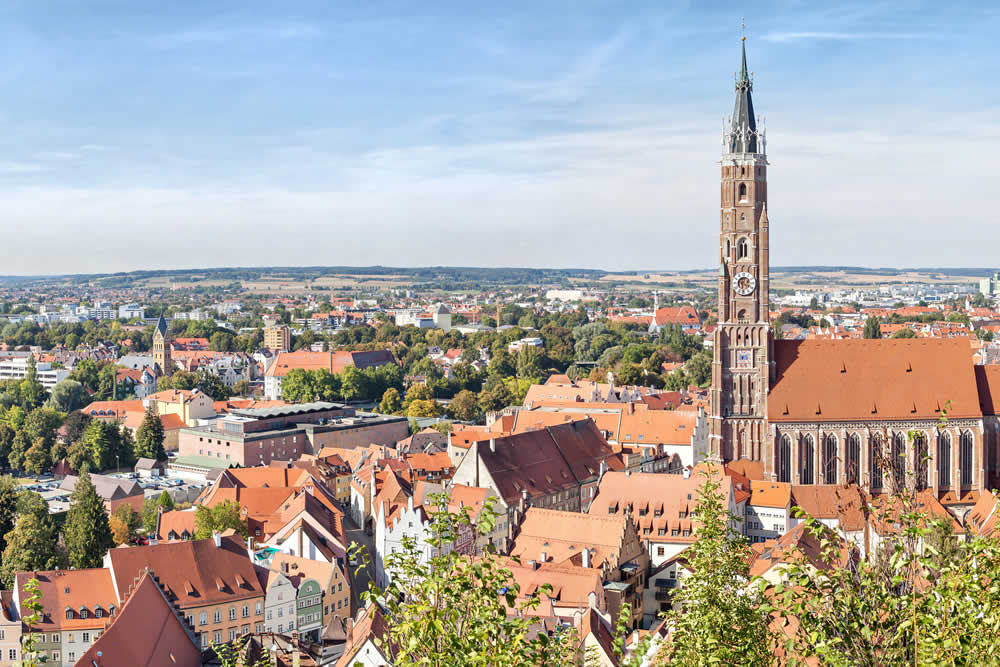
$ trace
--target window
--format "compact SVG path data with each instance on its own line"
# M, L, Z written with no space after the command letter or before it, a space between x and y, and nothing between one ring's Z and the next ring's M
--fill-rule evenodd
M75 652L72 651L68 652L67 657L68 661L72 662L75 661Z
M914 438L914 468L916 471L916 486L918 490L926 489L929 483L928 476L928 451L927 440L923 433L917 433Z
M826 434L823 439L824 479L824 484L837 484L838 445L838 441L836 436L832 434Z
M68 633L67 640L69 642L73 642L74 640L74 634L72 633ZM0 632L0 639L3 639L2 632Z
M213 618L215 623L220 623L222 619L222 615L221 610L216 609L214 612Z
M814 467L815 447L813 438L811 434L806 434L802 439L800 446L800 484L814 484Z
M743 202L747 201L747 187L745 183L741 183L739 186L739 202Z
M881 490L883 484L882 461L883 438L881 434L877 433L872 436L871 461L871 488L874 490Z
M207 613L205 612L201 612L199 616L199 625L206 625L208 621L207 618Z
M279 634L283 632L284 628L283 624L278 624L278 632Z
M88 610L84 609L80 609L80 619L84 619L88 618Z
M103 617L103 609L99 608L95 608L95 616L99 618Z
M230 628L228 632L229 641L231 642L235 640L237 636L237 630L234 628Z
M86 632L82 632L82 642L87 643L90 641L90 633Z
M662 546L658 546L657 549L657 555L660 556L664 556L665 554L665 548Z
M778 450L776 454L777 466L777 476L779 482L790 483L791 457L791 440L788 434L782 435L778 445Z
M946 489L951 487L951 435L947 432L941 432L938 438L938 465L939 487Z
M249 605L244 605L242 609L242 617L245 618L249 617L250 614L250 610Z
M745 259L749 257L749 245L747 239L741 238L737 244L737 259Z
M266 619L268 620L272 620L273 612L273 610L269 609L268 611L267 609Z
M857 483L860 476L860 437L856 434L849 434L847 441L847 448L846 475L848 483Z
M16 661L17 659L17 653L16 649L12 648L8 650L8 659L12 661Z
M964 431L960 437L960 484L964 487L973 485L972 467L973 451L973 437L971 431Z
M260 615L262 612L262 603L258 601L255 605L255 615Z
M221 643L222 641L222 632L220 631L215 631L214 634L214 640L216 644Z
M258 622L259 623L255 623L255 633L259 633L263 632L263 624Z
M52 651L52 657L54 662L59 662L60 660L60 652L58 651Z

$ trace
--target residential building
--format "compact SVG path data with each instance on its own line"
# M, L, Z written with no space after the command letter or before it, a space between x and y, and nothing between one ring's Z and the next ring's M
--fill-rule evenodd
M389 640L389 627L377 604L370 603L364 608L359 610L355 618L347 620L347 638L344 652L337 662L335 667L388 667L392 664L384 648L385 642Z
M265 632L274 632L280 634L290 633L297 630L297 587L292 581L291 576L280 569L270 568L267 573L265 605L265 619L264 624Z
M13 591L0 591L0 667L16 667L20 666L21 652L22 626L20 611L14 600Z
M188 426L195 426L199 420L213 419L216 415L211 397L197 389L183 390L169 389L151 394L143 400L143 405L149 408L162 417L171 414L175 414Z
M263 346L275 352L289 352L291 348L291 336L289 327L285 325L277 325L273 326L269 326L264 329L263 340Z
M119 505L126 504L137 512L141 512L144 500L144 491L140 485L132 479L109 476L105 475L91 474L90 478L97 494L104 502L110 516ZM68 475L61 481L59 489L69 494L74 491L78 478L74 475Z
M639 626L643 614L641 597L650 563L650 557L636 530L635 524L624 515L588 514L529 507L518 527L509 554L519 557L521 562L554 563L570 563L600 571L608 610L615 619L623 605L629 604L631 611L627 627L634 628Z
M269 566L269 572L279 574L288 581L295 593L294 619L299 633L312 641L319 641L320 632L334 616L350 616L351 593L349 580L342 563L321 561L279 553L274 555ZM275 627L281 622L278 617L268 621ZM290 620L286 615L286 628L291 631ZM268 597L272 596L269 588Z
M146 570L131 588L122 602L121 608L92 645L79 656L77 665L132 665L148 667L170 667L201 664L201 648L197 635L157 581L155 573Z
M651 565L655 568L694 543L697 525L693 517L698 499L698 492L706 479L702 471L715 475L729 512L736 517L743 517L745 504L750 495L749 490L737 488L737 484L749 487L749 482L733 471L724 472L720 466L708 466L703 464L695 468L690 476L607 471L601 478L597 493L587 512L594 516L631 516L637 532L646 545ZM734 521L732 526L737 532L741 530L740 523Z
M263 628L265 594L256 570L248 557L247 546L238 536L224 536L217 534L211 539L171 542L147 546L122 547L111 549L106 557L119 598L124 598L133 582L148 568L153 570L173 602L199 634L199 643L203 648L212 643L231 641L256 630L258 624Z
M118 610L118 599L111 572L105 568L17 573L15 581L14 604L20 611L20 619L30 613L24 606L24 587L28 580L35 579L39 582L40 602L47 612L32 628L37 636L36 649L46 656L50 664L68 667L74 666L104 630L106 623Z
M750 496L745 505L743 532L751 543L759 543L778 538L792 528L792 500L791 485L787 483L758 480L750 480Z
M342 351L320 352L303 351L278 353L265 373L264 390L265 398L269 400L281 399L281 381L291 369L324 370L336 375L349 365L361 369L397 363L390 350L377 350L375 351Z
M118 311L118 319L124 320L135 319L144 320L145 316L143 307L134 303L119 306Z
M57 383L70 375L70 371L63 368L53 368L51 363L47 362L35 362L36 377L39 382L47 391L51 391ZM0 360L0 381L22 380L26 377L30 362L28 357L17 358Z
M467 453L456 468L452 483L487 488L503 501L510 524L515 524L523 500L524 505L577 512L585 510L593 498L602 469L606 467L621 468L620 463L592 420L586 419L547 427L537 430L472 443Z

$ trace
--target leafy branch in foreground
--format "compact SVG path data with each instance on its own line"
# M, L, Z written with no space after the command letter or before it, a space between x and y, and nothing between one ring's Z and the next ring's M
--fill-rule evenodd
M372 583L362 597L368 602L378 604L388 623L388 636L375 640L394 665L416 664L436 666L472 665L514 667L574 664L578 635L572 627L563 627L548 635L530 614L552 589L546 585L530 596L523 596L508 565L513 561L499 556L492 549L477 557L464 556L454 551L454 544L461 530L474 529L484 536L492 530L497 515L492 498L488 498L473 528L468 511L448 512L448 495L429 496L428 502L437 508L427 534L419 539L412 536L404 538L402 548L385 556L385 567L391 578L384 590ZM360 567L367 566L368 555L361 548L353 549L364 561Z

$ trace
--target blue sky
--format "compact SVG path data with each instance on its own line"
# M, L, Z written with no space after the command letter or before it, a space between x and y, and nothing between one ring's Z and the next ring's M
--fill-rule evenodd
M755 105L768 127L773 265L850 264L877 266L997 266L996 157L1000 149L997 37L1000 10L977 4L864 2L822 8L819 3L524 2L226 1L0 0L0 218L12 251L0 255L0 274L16 274L244 265L398 265L571 266L613 269L684 269L714 266L717 255L718 159L722 121L732 105L741 16L746 15L749 63L755 74Z

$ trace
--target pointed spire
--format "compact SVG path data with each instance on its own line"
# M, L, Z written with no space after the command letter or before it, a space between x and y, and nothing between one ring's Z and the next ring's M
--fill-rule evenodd
M730 126L727 147L729 153L758 153L758 145L757 121L752 104L752 84L747 65L745 41L745 35L741 39L741 62L740 69L736 76L735 88L736 94L736 100Z

